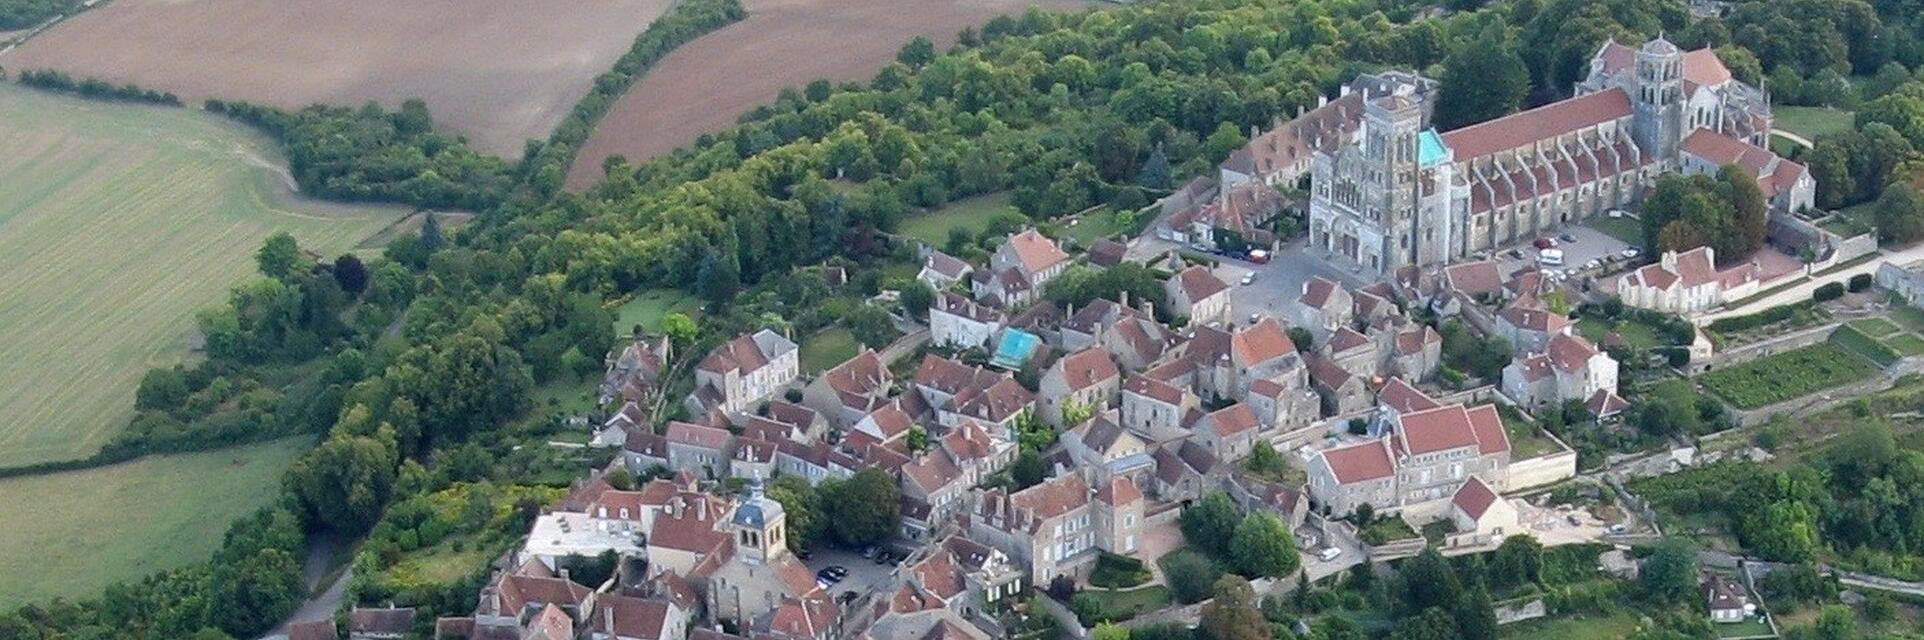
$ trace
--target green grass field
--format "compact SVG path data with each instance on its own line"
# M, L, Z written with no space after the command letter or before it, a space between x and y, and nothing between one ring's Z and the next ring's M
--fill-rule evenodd
M1641 222L1637 219L1628 217L1611 218L1606 215L1597 217L1587 225L1614 238L1640 248L1643 242Z
M1891 321L1881 318L1873 317L1856 320L1849 322L1849 326L1871 337L1883 338L1902 330Z
M1879 370L1872 362L1834 341L1830 341L1711 371L1698 377L1698 383L1740 409L1750 409L1800 397L1868 378Z
M1577 332L1584 337L1598 344L1603 344L1607 336L1614 331L1620 336L1628 347L1638 350L1650 349L1661 344L1661 340L1654 327L1645 323L1627 319L1616 323L1613 327L1610 320L1597 316L1584 315L1577 321Z
M1883 340L1885 344L1904 356L1924 355L1924 338L1911 334L1900 334Z
M263 239L277 230L289 231L307 248L328 256L346 251L403 216L400 210L319 204L282 205L276 174L265 168L273 152L266 141L240 126L195 111L93 102L36 92L0 82L0 206L0 329L0 440L0 467L89 456L132 417L133 390L148 367L184 360L195 311L223 300L228 288L254 274L253 254Z
M681 312L693 318L699 315L700 301L691 294L677 289L653 289L637 293L633 298L616 309L615 332L620 336L631 336L635 327L639 325L646 331L659 331L662 318L671 311Z
M1075 239L1080 246L1087 247L1099 240L1113 236L1123 231L1117 221L1116 213L1112 208L1104 207L1078 218L1076 226L1064 228L1065 236Z
M1019 214L1008 202L1008 195L1004 192L955 201L931 211L903 218L897 232L922 240L938 248L946 245L949 229L956 227L966 228L972 235L979 235L996 215L1006 212Z
M1853 112L1821 107L1806 107L1781 106L1773 108L1774 127L1811 139L1823 135L1848 131L1852 126L1854 116Z
M1889 346L1860 330L1853 323L1840 328L1831 336L1831 340L1867 358L1881 366L1888 366L1896 362L1901 356Z
M231 521L271 502L279 494L279 477L289 463L313 444L310 438L302 437L205 453L151 457L123 464L87 470L0 480L0 567L0 611L56 597L95 597L109 582L136 579L153 572L205 560L217 547Z
M836 366L857 355L860 345L850 331L845 328L837 327L821 331L803 340L800 346L799 363L800 369L806 373L820 372Z

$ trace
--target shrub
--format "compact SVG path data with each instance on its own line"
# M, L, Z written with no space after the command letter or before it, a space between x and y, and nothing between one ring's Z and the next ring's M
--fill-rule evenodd
M1843 284L1832 282L1817 287L1813 292L1812 296L1814 301L1819 302L1824 302L1840 298L1845 292Z
M1221 576L1221 570L1212 561L1192 551L1182 550L1167 554L1161 561L1168 582L1177 601L1184 604L1194 604L1210 597L1214 582Z
M1790 319L1799 311L1806 307L1808 302L1774 307L1754 314L1725 318L1713 321L1708 326L1708 330L1719 333L1729 333L1747 330Z
M1853 275L1848 281L1847 288L1849 292L1861 292L1871 287L1872 283L1872 275L1867 273Z
M1065 575L1059 575L1049 582L1047 592L1050 597L1060 602L1068 602L1075 596L1077 591L1073 580Z
M1098 559L1089 581L1092 586L1108 588L1125 588L1132 587L1148 582L1153 576L1140 559L1103 552Z

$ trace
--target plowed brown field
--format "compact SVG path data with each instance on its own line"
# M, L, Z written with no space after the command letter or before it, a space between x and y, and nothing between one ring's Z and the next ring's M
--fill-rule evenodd
M174 92L193 104L210 97L254 101L293 109L317 102L351 107L373 99L392 107L411 97L423 98L442 127L465 135L482 151L517 158L527 138L545 138L587 91L595 76L609 69L643 29L666 9L670 0L117 0L72 18L0 58L0 66L15 69L47 68Z
M938 53L952 44L961 28L981 25L997 15L1018 15L1032 5L1063 11L1091 6L1080 0L743 0L750 17L678 48L628 91L604 117L578 157L567 180L571 189L582 189L600 179L603 159L614 154L638 161L661 155L693 142L697 136L730 128L739 114L774 99L783 87L799 87L820 77L836 81L868 79L917 34L936 40Z

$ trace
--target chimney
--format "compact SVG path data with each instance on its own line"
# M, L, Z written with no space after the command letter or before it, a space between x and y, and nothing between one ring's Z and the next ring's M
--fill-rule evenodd
M612 607L604 607L604 630L612 636L615 632L614 620Z
M1126 289L1119 292L1119 306L1126 308L1129 306L1129 293Z

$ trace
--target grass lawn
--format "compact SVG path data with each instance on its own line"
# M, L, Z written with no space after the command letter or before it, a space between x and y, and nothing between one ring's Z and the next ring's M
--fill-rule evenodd
M1407 524L1402 518L1393 516L1379 516L1371 521L1369 525L1360 529L1359 536L1371 544L1380 544L1388 542L1415 538L1419 537L1418 533Z
M1851 129L1854 116L1853 112L1824 107L1809 107L1779 106L1772 109L1775 127L1812 140L1821 135L1845 132Z
M203 561L218 547L223 533L233 520L273 501L279 494L281 472L313 443L312 438L300 437L212 452L154 457L101 468L0 480L0 567L0 611L57 597L93 597L110 582L136 579L156 571Z
M1512 450L1512 460L1523 460L1563 451L1558 445L1533 424L1526 421L1507 405L1498 404L1499 409Z
M1882 366L1888 366L1898 360L1900 355L1892 349L1876 339L1860 331L1852 323L1836 331L1831 337L1831 341L1838 343Z
M1129 619L1170 606L1173 602L1173 597L1168 587L1158 585L1126 591L1113 591L1097 588L1084 589L1075 598L1082 599L1085 595L1100 603L1100 611L1083 619L1088 625L1100 621L1120 621Z
M1741 638L1767 636L1773 635L1770 626L1759 617L1751 617L1740 623L1719 623L1714 625L1718 638Z
M1065 235L1076 240L1079 245L1086 248L1098 240L1116 235L1122 231L1117 221L1116 211L1107 207L1103 207L1078 218L1076 226L1063 228Z
M1924 311L1907 304L1893 304L1889 318L1910 331L1924 333Z
M615 310L615 330L618 336L632 336L634 327L639 324L645 331L659 331L662 318L671 311L677 311L693 317L698 315L701 301L683 290L663 288L639 292L630 300Z
M1914 334L1904 333L1884 339L1884 344L1900 354L1906 356L1924 355L1924 339Z
M1870 227L1849 216L1838 214L1826 218L1817 225L1826 230L1847 238L1855 236L1872 231Z
M996 215L1006 212L1019 213L1008 204L1008 195L1004 192L955 201L939 208L903 219L897 229L900 233L923 240L933 246L942 247L946 242L950 228L961 227L966 229L973 235L979 235Z
M236 124L194 111L87 101L0 84L0 194L0 294L0 415L0 467L76 458L92 454L133 416L133 392L148 367L185 361L196 311L225 299L230 286L257 277L254 256L264 238L277 231L289 231L303 247L327 256L340 255L404 216L404 210L281 201L278 177L266 167L274 152L263 138Z
M1877 370L1873 363L1835 342L1826 342L1705 373L1697 379L1704 387L1739 408L1751 409L1799 397L1865 379L1875 374Z
M1585 315L1578 320L1577 331L1584 337L1600 345L1605 342L1605 337L1613 331L1617 333L1632 350L1646 350L1660 345L1661 341L1654 328L1644 323L1628 319L1617 321L1613 327L1610 321L1601 317Z
M1884 338L1898 332L1902 329L1888 319L1873 317L1850 321L1849 326L1868 336L1878 338Z
M1847 219L1854 223L1856 227L1861 229L1861 232L1868 232L1875 229L1875 200L1845 207L1838 210L1835 216Z
M847 361L858 353L859 345L852 333L845 328L836 327L822 331L805 339L800 346L800 369L807 374L826 370Z
M1804 148L1802 144L1794 141L1780 133L1773 133L1768 140L1768 149L1774 153L1787 158L1791 157L1798 151Z
M1557 640L1614 640L1631 636L1637 628L1638 616L1632 611L1620 611L1605 615L1542 618L1503 626L1502 638L1529 639L1553 638Z
M1612 218L1606 215L1598 217L1589 223L1590 227L1633 246L1641 247L1643 243L1641 221L1637 219L1629 217Z

